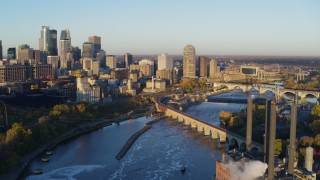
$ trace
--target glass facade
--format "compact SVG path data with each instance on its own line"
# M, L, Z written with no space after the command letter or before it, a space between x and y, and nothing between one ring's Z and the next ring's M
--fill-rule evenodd
M257 73L257 69L255 68L241 68L241 72L242 74L251 75L256 75Z
M16 59L16 48L9 48L7 52L7 58L8 60L12 59Z

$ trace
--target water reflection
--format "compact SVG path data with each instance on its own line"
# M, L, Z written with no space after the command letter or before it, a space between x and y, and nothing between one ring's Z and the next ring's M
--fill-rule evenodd
M31 162L29 169L30 173L34 168L43 168L44 175L32 176L28 176L27 179L128 179L212 179L215 174L215 161L220 158L225 149L225 143L218 147L216 139L212 140L208 137L205 137L194 129L184 125L172 119L167 119L154 124L151 129L142 135L134 144L123 159L119 161L115 159L116 155L130 136L144 126L148 120L145 118L141 118L124 122L119 125L113 125L80 137L61 145L54 149L54 155L50 157L50 163L42 163L40 157ZM245 106L240 104L203 102L205 103L190 107L187 112L211 123L216 125L220 124L219 119L220 110L229 111L238 111ZM243 92L231 92L224 96L244 96ZM181 173L181 169L184 165L187 169L185 173Z

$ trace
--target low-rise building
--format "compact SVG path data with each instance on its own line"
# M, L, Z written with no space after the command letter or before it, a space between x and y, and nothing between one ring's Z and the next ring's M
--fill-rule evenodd
M76 96L77 102L87 101L92 104L100 102L101 98L101 90L99 86L95 84L90 84L88 78L77 78L77 87Z
M0 66L0 83L8 82L25 81L26 81L28 77L27 76L27 68L25 65L21 65L17 64L18 65L4 65Z
M153 76L151 80L147 80L146 83L146 88L142 90L145 92L153 93L158 92L164 91L166 88L166 81L161 79L154 79Z
M224 74L223 76L223 80L227 82L233 81L237 81L246 79L246 75L238 73L234 74Z

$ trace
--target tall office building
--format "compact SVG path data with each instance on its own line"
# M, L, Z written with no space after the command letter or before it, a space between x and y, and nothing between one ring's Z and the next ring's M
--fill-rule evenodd
M95 56L94 44L90 42L84 42L83 45L82 54L82 58L94 58Z
M117 68L117 59L115 55L108 55L106 58L106 66L108 66L110 68Z
M8 48L7 53L7 58L8 60L12 59L16 59L16 48Z
M81 57L81 49L78 47L72 47L72 52L73 58L75 62L78 61L80 61Z
M41 30L40 31L41 35L39 39L39 50L42 51L48 52L49 51L50 35L50 27L46 26L42 26Z
M173 58L168 56L167 54L163 53L160 55L158 55L158 70L168 69L172 69L173 67Z
M91 36L88 38L88 42L92 43L93 44L95 53L99 52L101 49L101 37L97 36Z
M0 39L0 60L4 59L3 58L3 52L2 45L2 41Z
M100 50L100 51L96 53L96 59L99 63L100 68L101 67L105 67L106 65L106 52L104 50Z
M60 40L64 39L67 40L71 40L71 37L69 29L63 29L65 30L61 30L60 39Z
M57 56L47 56L47 64L51 64L53 69L55 70L59 68L59 57Z
M27 60L33 59L33 49L31 49L29 45L25 44L21 44L23 45L17 46L16 53L16 59L17 59L22 63L26 60Z
M218 73L217 66L217 61L214 59L213 58L210 62L210 76L211 78L216 77L217 77Z
M126 53L124 56L125 66L125 68L129 69L129 68L133 61L133 57L130 53Z
M68 29L64 29L66 30L61 30L60 41L59 40L60 52L60 60L61 68L67 68L67 54L70 50L71 52L71 38L70 33Z
M33 53L32 58L32 62L33 64L37 64L40 63L40 56L41 58L40 54L40 50L36 50L34 49L32 53Z
M53 30L55 29L51 30L50 31L50 38L49 51L49 55L53 56L57 56L58 55L57 40L57 30Z
M139 61L139 65L140 75L138 76L143 77L153 76L155 75L154 70L154 61L148 59L144 59Z
M200 56L199 61L200 67L199 71L200 69L200 77L202 77L207 78L209 74L208 72L209 66L209 58L208 58L204 56Z
M191 78L195 78L196 76L196 56L195 49L192 45L188 45L184 48L183 57L183 77Z
M41 37L40 35L39 42L39 49L45 57L47 55L55 56L58 54L57 41L57 31L53 29L51 30L50 31L50 27L46 26L42 26L42 27L40 31Z

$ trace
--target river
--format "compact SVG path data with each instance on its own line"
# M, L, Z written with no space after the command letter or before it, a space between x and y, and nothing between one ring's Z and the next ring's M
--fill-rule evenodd
M225 149L225 145L221 145L218 149L216 140L210 140L209 137L205 137L190 128L183 125L175 120L169 119L165 119L152 125L152 128L141 136L137 140L125 156L121 161L116 160L115 156L130 136L144 126L151 118L142 117L137 119L121 122L120 125L115 124L79 137L58 146L53 150L54 154L49 157L50 162L46 163L41 162L41 156L32 161L27 169L31 172L36 168L42 168L44 173L40 175L30 175L25 178L30 180L55 179L157 179L212 179L215 174L215 161L220 158ZM220 110L229 111L238 111L246 106L241 104L204 102L186 109L186 113L193 115L212 124L219 125L219 116ZM234 91L219 95L220 96L241 97L245 98L246 94L238 91ZM187 167L186 172L182 174L180 170L183 166Z

